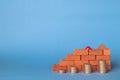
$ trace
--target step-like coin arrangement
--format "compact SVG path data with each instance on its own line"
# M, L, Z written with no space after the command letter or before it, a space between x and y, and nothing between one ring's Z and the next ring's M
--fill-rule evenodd
M99 60L98 63L98 71L102 74L106 73L107 72L106 65L106 61L104 60ZM84 69L84 73L87 74L91 73L92 71L92 69L91 64L87 63L86 64L85 63L83 67ZM70 71L71 74L74 74L78 72L77 68L75 66L71 66ZM61 69L57 71L60 72L58 73L62 74L66 72L67 71Z

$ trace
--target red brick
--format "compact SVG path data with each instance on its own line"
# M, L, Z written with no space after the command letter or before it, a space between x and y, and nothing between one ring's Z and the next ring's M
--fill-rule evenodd
M82 66L81 65L77 65L76 67L78 71L82 71Z
M90 55L84 56L85 55L81 56L81 60L95 60L95 55Z
M98 66L96 65L92 65L92 71L99 71L97 70Z
M96 56L96 60L110 60L110 56Z
M106 46L103 44L102 44L97 48L100 49L106 49Z
M59 64L53 64L52 69L53 71L57 71L58 69Z
M89 61L91 65L98 65L98 61Z
M75 61L74 64L75 66L84 65L86 63L90 63L87 61L82 60L80 61Z
M62 59L60 61L60 65L73 66L74 65L74 61L70 60L66 60Z
M70 66L67 66L67 71L70 72L72 66L68 65Z
M103 55L110 55L110 49L104 49L103 51Z
M67 71L67 66L57 64L53 64L53 68L52 66L53 71L63 70Z
M106 65L111 65L111 61L110 60L106 60Z
M58 70L63 70L67 71L67 66L63 66L59 65L58 68Z
M89 50L89 55L103 55L103 51L100 49L91 49L93 50Z
M88 50L82 49L75 49L73 54L76 55L88 55Z
M109 71L111 70L111 65L107 65L106 67L108 72Z
M79 55L67 54L66 56L66 60L80 60L80 55L78 56Z

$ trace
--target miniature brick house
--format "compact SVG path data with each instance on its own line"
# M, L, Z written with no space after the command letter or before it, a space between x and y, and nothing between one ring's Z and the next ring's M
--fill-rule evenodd
M102 44L97 48L92 48L89 46L88 46L84 49L74 49L73 54L66 54L66 59L61 59L59 64L53 64L53 71L64 70L69 72L71 67L71 66L75 66L76 67L78 71L83 71L84 69L83 65L87 63L89 63L91 65L92 69L92 71L97 71L99 70L98 65L98 61L101 60L105 60L106 62L106 67L107 71L110 71L111 69L110 53L110 49L105 47L105 46L106 45Z

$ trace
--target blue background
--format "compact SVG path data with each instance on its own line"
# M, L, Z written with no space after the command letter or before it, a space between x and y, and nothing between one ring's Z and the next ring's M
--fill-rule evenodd
M119 47L120 49L120 36L119 38L120 32L120 1L118 0L0 0L0 79L3 80L11 80L9 79L16 80L59 80L80 80L78 79L85 80L97 80L119 80L120 78L119 73L120 75L120 64L119 60L120 52ZM98 47L101 43L105 43L104 44L111 49L111 51L112 71L104 75L102 75L97 72L86 75L82 72L78 73L79 74L72 75L68 73L61 75L59 73L55 72L52 71L52 64L59 63L59 59L64 58L65 58L66 53L72 53L74 48L83 48L89 45L94 48L94 47Z

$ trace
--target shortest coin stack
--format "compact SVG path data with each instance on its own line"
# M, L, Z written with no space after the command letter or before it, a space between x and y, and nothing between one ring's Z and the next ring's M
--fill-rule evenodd
M87 75L88 74L92 72L91 65L89 64L84 64L84 71Z
M106 61L104 60L100 60L99 63L99 71L102 75L103 74L107 72L106 67Z
M72 66L71 69L71 74L73 74L77 73L77 68L74 66Z
M61 74L65 73L65 70L59 70L58 72Z

